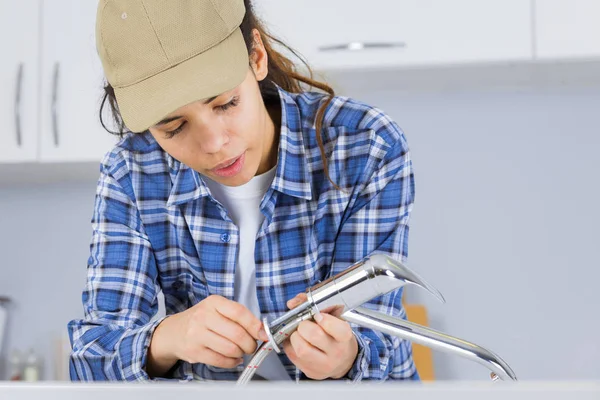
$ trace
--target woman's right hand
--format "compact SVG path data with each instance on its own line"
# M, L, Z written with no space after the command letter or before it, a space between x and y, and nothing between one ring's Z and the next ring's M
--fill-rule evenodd
M256 340L268 340L261 321L257 318L243 305L220 296L211 295L194 306L180 313L169 316L160 323L153 334L148 354L148 365L147 372L152 376L163 376L179 359L191 363L201 363L223 368L233 368L241 363L244 354L252 354L257 348Z

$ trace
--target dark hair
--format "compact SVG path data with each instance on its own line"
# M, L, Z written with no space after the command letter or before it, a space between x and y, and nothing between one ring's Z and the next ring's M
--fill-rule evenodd
M327 84L314 79L312 70L304 58L291 48L268 32L256 15L250 0L244 0L246 13L240 26L249 54L253 51L254 42L252 33L255 28L260 34L269 60L267 78L259 82L259 88L262 96L265 101L271 100L277 97L277 88L271 83L275 83L287 92L300 93L304 91L302 84L306 85L310 88L320 89L328 95L316 114L316 123L317 140L323 161L325 174L334 187L341 190L331 179L328 172L326 156L321 135L324 115L335 94L334 90ZM128 131L120 114L114 89L107 81L104 87L104 93L100 108L100 121L105 130L111 133L122 137ZM273 43L276 43L290 51L305 66L309 76L305 76L299 73L294 63L288 58L273 48ZM114 132L107 128L103 116L103 111L107 102L118 130Z

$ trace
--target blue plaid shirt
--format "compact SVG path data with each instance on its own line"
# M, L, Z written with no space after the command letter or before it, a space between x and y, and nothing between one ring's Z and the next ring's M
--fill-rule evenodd
M71 380L148 380L145 368L151 335L163 318L157 318L158 305L157 296L162 289L167 315L182 312L213 294L233 300L235 271L240 237L238 229L221 204L212 197L200 174L174 159L162 150L150 134L128 134L102 161L92 222L93 232L87 269L87 284L83 292L84 317L68 323L71 343L70 372ZM272 320L287 311L286 301L372 253L382 252L406 263L410 214L414 198L414 177L405 136L396 123L380 110L346 97L337 96L326 111L323 138L330 176L344 191L337 190L324 175L324 166L316 139L315 114L325 97L318 93L291 94L277 87L281 106L281 124L278 163L275 176L259 207L266 218L256 237L255 257L257 294L262 316ZM354 365L345 378L350 381L397 379L419 380L413 361L411 342L351 324L359 345L359 352ZM183 380L236 380L244 368L225 369L179 361L169 373L169 378ZM391 315L407 318L401 303L402 289L371 300L366 307ZM293 380L307 379L282 352L279 357Z

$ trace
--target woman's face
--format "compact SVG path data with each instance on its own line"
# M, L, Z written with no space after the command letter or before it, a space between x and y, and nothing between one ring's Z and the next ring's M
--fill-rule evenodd
M164 150L176 159L213 180L228 186L238 186L248 182L254 176L266 172L276 165L277 159L279 126L276 127L267 110L261 96L257 80L257 73L262 76L259 64L255 63L252 68L258 64L259 70L249 68L246 78L239 86L212 99L205 99L187 105L166 116L163 120L174 119L150 128L150 132ZM227 167L235 159L235 164Z

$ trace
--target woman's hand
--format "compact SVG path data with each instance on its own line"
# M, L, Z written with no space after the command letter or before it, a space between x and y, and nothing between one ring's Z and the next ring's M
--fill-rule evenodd
M192 363L201 363L223 368L233 368L241 363L244 354L252 354L257 348L256 340L268 340L261 321L252 314L245 306L220 296L212 295L185 311L167 317L159 324L154 333L149 347L147 372L152 376L163 376L179 359Z
M311 379L320 380L329 378L338 379L344 377L354 364L358 351L358 343L348 322L323 311L320 315L315 316L316 323L312 321L302 321L298 328L283 345L284 351L291 361ZM287 305L291 310L306 300L306 294L303 293L288 301Z

